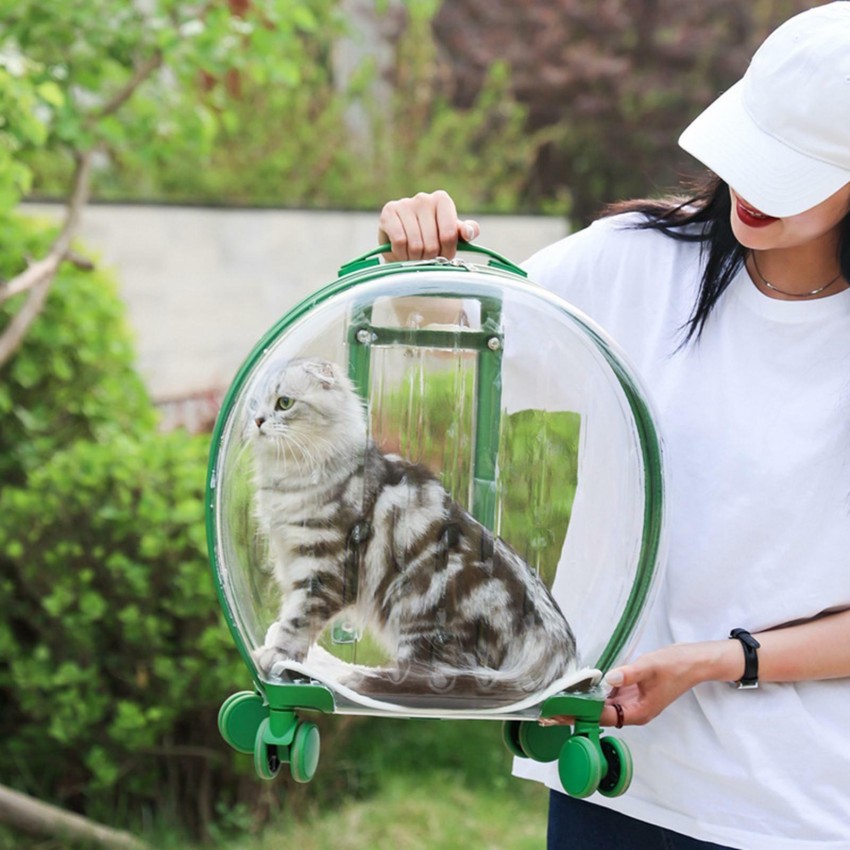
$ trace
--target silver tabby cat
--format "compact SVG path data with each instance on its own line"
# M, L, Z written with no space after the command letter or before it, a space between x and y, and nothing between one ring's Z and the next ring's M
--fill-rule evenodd
M370 631L396 663L391 668L358 668L344 683L364 694L391 697L396 702L437 691L474 702L485 695L488 706L509 703L539 691L576 668L576 642L567 622L543 582L514 551L458 505L425 467L382 452L368 439L364 405L338 365L316 359L290 360L269 382L263 395L255 401L248 428L254 451L257 518L266 537L282 601L280 613L254 657L264 675L278 662L302 661L327 624L345 609L362 628Z

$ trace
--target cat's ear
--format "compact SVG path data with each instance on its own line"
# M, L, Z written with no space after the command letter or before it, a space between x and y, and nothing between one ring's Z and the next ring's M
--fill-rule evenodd
M335 372L333 364L327 361L313 361L305 366L305 370L315 377L319 382L324 390L331 389L337 382L337 376Z

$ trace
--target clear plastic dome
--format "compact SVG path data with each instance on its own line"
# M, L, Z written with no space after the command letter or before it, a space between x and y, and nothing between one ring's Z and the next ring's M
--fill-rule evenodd
M523 711L562 689L594 681L629 652L655 583L663 533L661 456L653 421L637 381L612 342L582 314L507 268L435 261L371 267L350 272L285 316L256 347L231 386L216 428L210 465L208 527L215 579L235 639L259 686L307 678L332 690L337 710L443 714Z

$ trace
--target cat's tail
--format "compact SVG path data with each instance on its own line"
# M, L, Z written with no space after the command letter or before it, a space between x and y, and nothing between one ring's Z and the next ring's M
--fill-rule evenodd
M270 671L271 680L291 681L303 678L325 685L347 702L373 711L428 716L442 716L448 713L463 713L474 716L506 714L537 706L550 696L563 691L579 692L589 690L601 680L601 672L591 668L580 668L574 660L563 662L543 678L533 676L534 665L524 670L495 670L481 667L460 669L443 664L413 663L389 667L371 667L344 662L320 647L314 645L305 661L279 660Z
M350 690L365 697L406 707L423 708L438 706L449 709L473 711L535 705L552 695L564 690L580 690L589 688L599 680L599 672L588 668L579 669L574 665L545 680L529 675L528 671L494 670L479 668L462 670L442 665L411 664L390 668L361 668L343 678L342 683Z

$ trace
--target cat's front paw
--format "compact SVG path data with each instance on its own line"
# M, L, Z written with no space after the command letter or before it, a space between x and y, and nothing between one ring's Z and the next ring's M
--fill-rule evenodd
M267 676L273 674L275 666L285 662L302 662L306 654L306 649L299 646L292 646L290 642L285 640L286 635L279 622L274 622L268 630L263 645L253 650L252 657L260 673Z
M293 660L291 655L278 647L265 645L256 649L252 652L252 656L258 671L261 675L267 676L271 675L273 668L280 663Z

